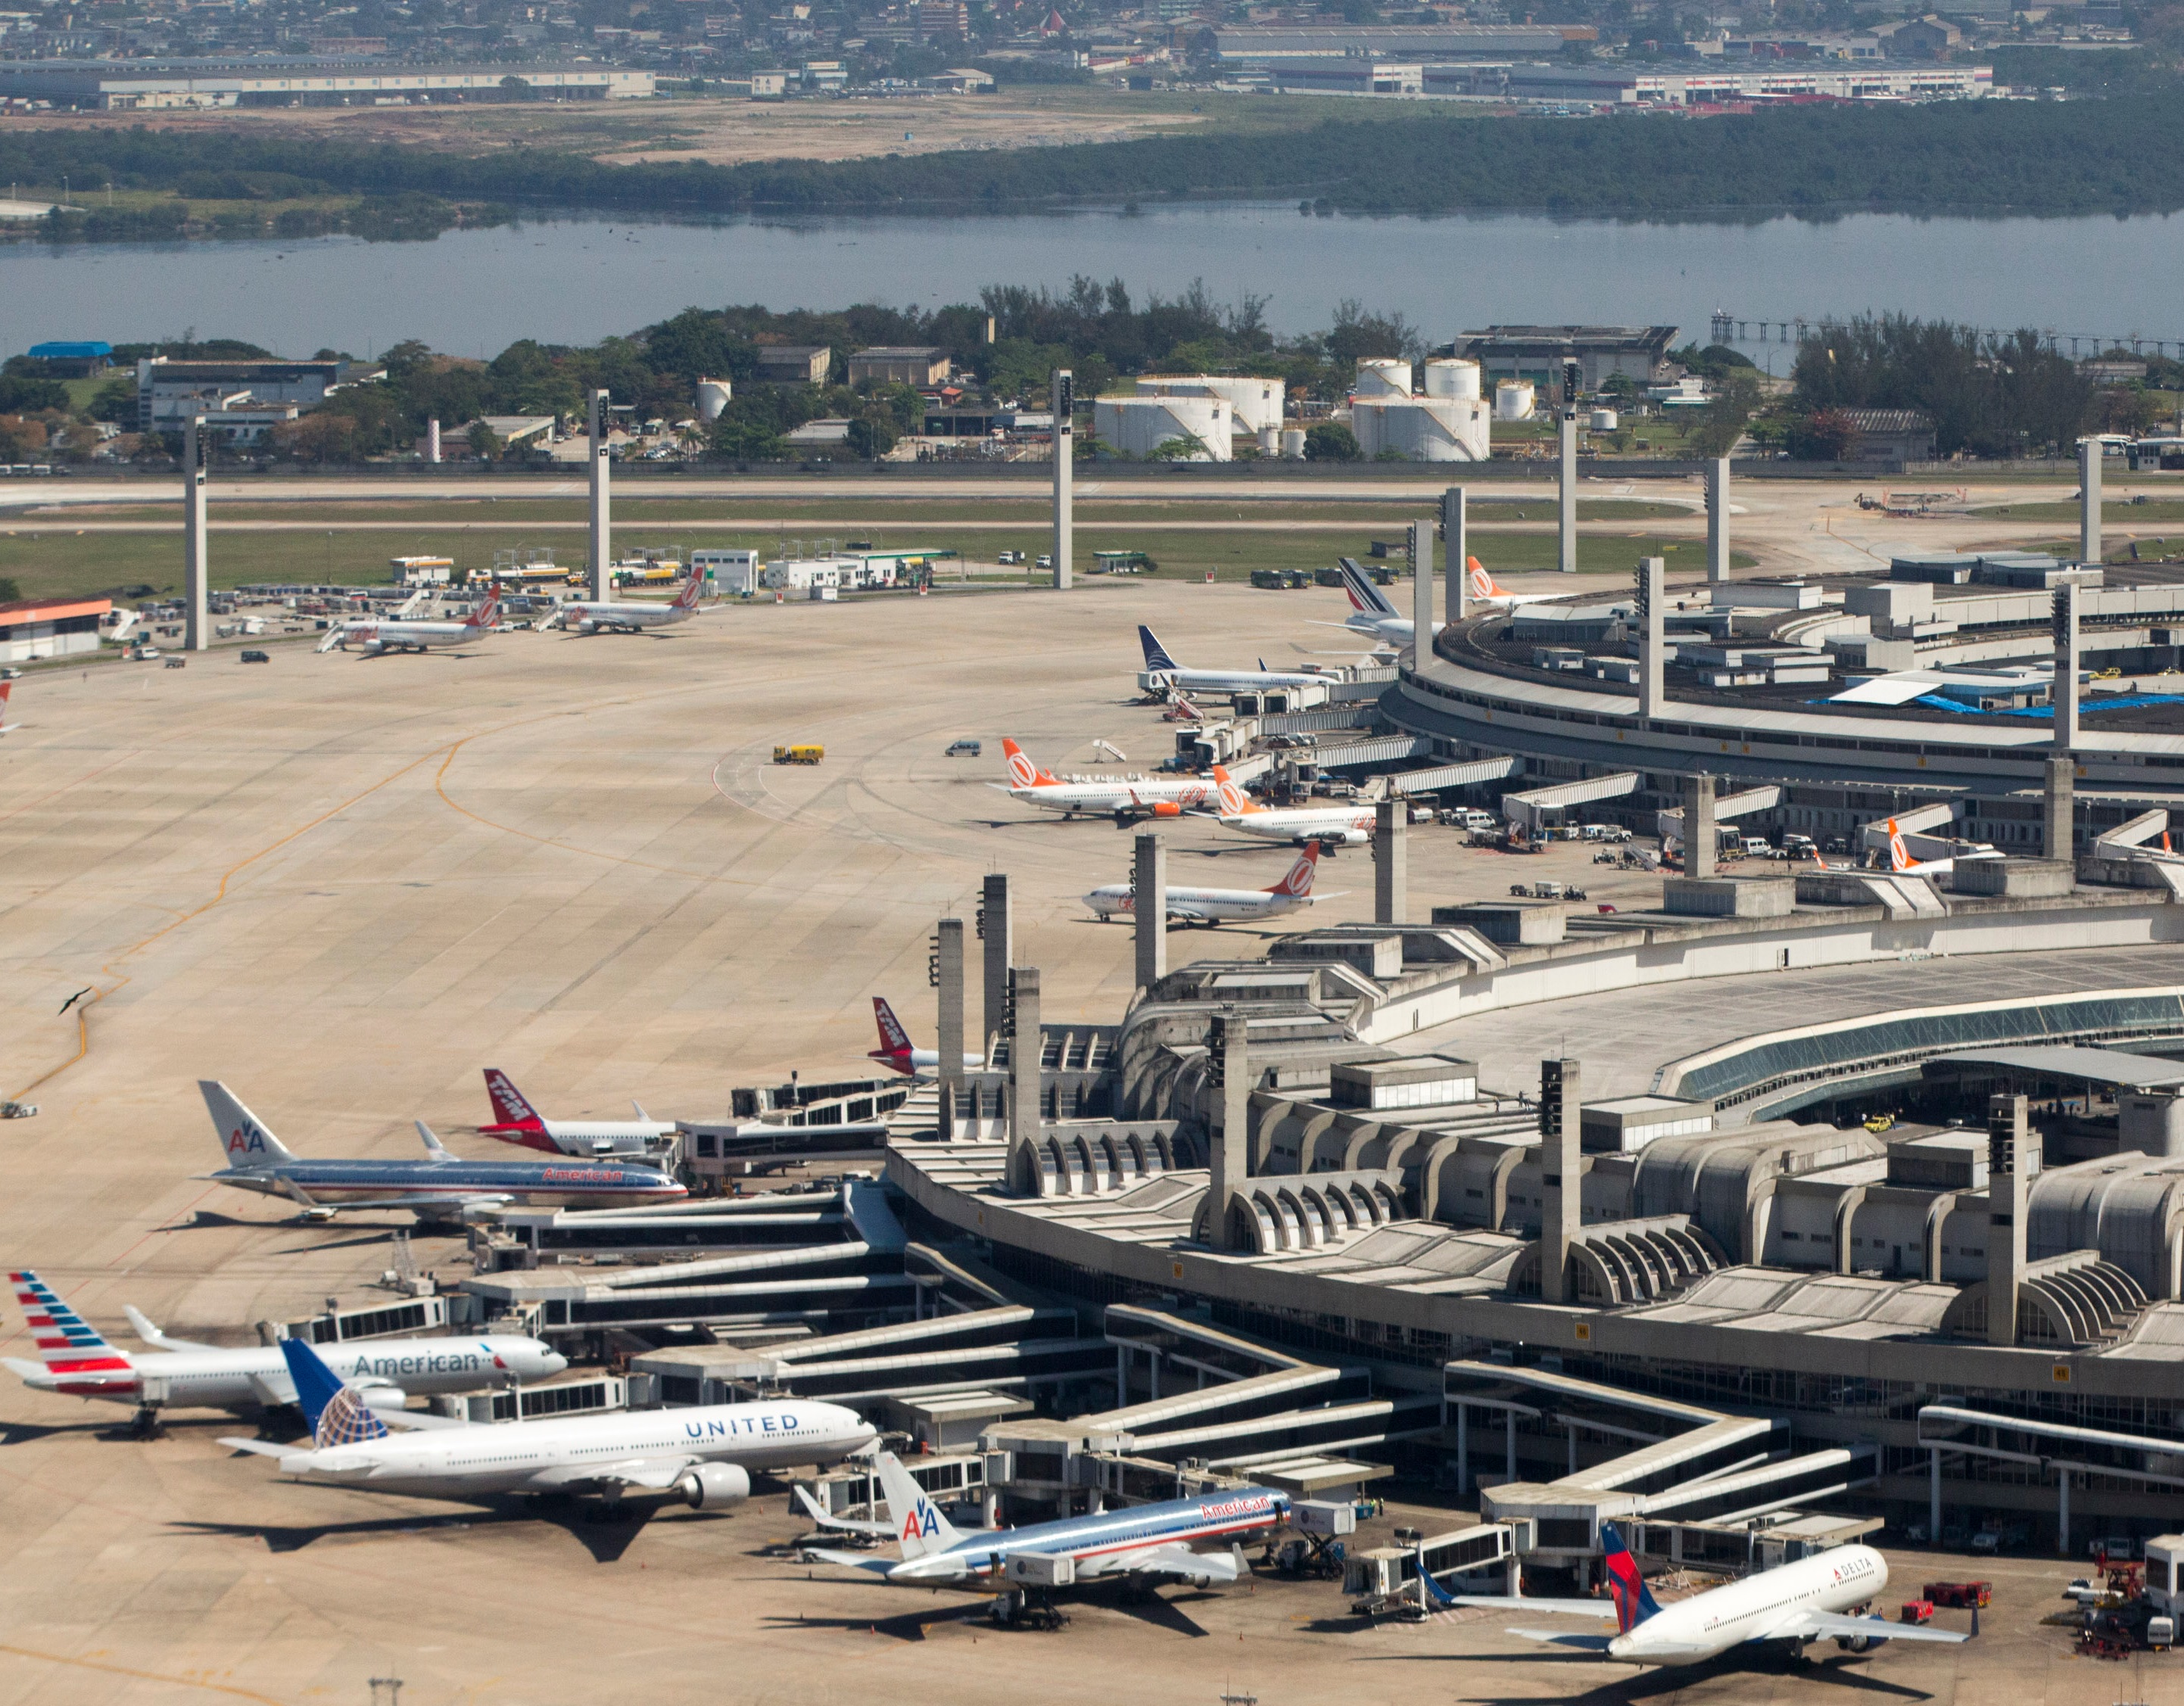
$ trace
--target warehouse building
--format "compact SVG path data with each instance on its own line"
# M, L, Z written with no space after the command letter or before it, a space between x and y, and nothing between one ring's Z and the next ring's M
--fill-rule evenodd
M112 608L109 598L28 599L0 603L0 663L17 664L31 660L94 653L98 649L100 625Z
M250 57L246 58L36 60L0 64L0 100L47 101L57 106L107 111L142 111L257 106L368 104L386 102L436 103L515 98L596 99L649 97L655 92L654 71L598 64L565 66L518 65L393 66L373 61Z

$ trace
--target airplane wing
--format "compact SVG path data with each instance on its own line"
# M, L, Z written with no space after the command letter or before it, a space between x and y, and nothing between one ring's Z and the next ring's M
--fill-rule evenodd
M898 1559L813 1548L802 1548L802 1557L872 1574L885 1575L896 1567Z
M284 1374L280 1375L254 1374L249 1376L249 1383L254 1394L260 1403L275 1407L295 1403L296 1395L292 1381Z
M1561 1599L1524 1597L1457 1595L1451 1597L1454 1604L1524 1610L1546 1614L1585 1616L1606 1620L1614 1620L1617 1615L1613 1603L1609 1598Z
M429 1412L373 1408L371 1414L392 1430L427 1431L468 1428L477 1425L466 1420L441 1415Z
M794 1488L794 1496L808 1515L822 1527L889 1538L895 1537L897 1531L892 1524L837 1518L825 1512L811 1496L805 1487L799 1486Z
M1233 1553L1199 1553L1179 1543L1139 1548L1079 1563L1078 1576L1133 1575L1173 1575L1233 1582L1241 1573L1240 1566Z
M1190 921L1202 921L1206 920L1208 915L1201 909L1187 905L1172 903L1167 909L1167 915L1169 919Z
M1878 1616L1857 1617L1810 1609L1793 1610L1749 1638L1752 1641L1864 1637L1875 1640L1914 1640L1958 1644L1970 1639L1967 1633L1925 1625L1892 1624Z
M173 1337L165 1334L136 1308L125 1305L125 1315L141 1342L157 1349L181 1352L211 1352L224 1348L206 1343Z
M545 1470L530 1478L530 1485L549 1488L592 1483L599 1483L655 1491L666 1490L686 1470L702 1460L688 1454L666 1458L628 1459L605 1464L571 1464Z
M1549 1644L1568 1648L1606 1653L1614 1637L1605 1635L1591 1635L1540 1630L1509 1629L1506 1633L1544 1644Z
M309 1453L313 1448L259 1440L223 1436L219 1439L219 1443L236 1450L281 1459Z
M474 1208L506 1206L512 1199L505 1193L486 1193L453 1198L436 1193L415 1193L367 1200L346 1200L337 1203L314 1200L298 1192L295 1198L315 1214L330 1214L338 1212L400 1209L415 1209L463 1210Z

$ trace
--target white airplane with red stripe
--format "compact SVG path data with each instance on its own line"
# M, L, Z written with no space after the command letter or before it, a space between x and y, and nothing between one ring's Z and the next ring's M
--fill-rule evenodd
M1376 814L1371 807L1269 808L1250 797L1229 776L1224 765L1214 765L1221 826L1259 838L1306 845L1362 845L1370 842Z
M910 1036L884 998L875 997L873 1003L881 1047L867 1053L867 1057L900 1074L915 1078L932 1076L938 1072L939 1063L939 1051L913 1047ZM967 1053L961 1057L966 1069L982 1069L985 1062L983 1055Z
M426 652L470 643L493 632L499 620L500 603L495 593L461 623L367 619L346 622L333 629L316 649L321 653L354 646L369 657L404 651Z
M9 709L9 702L14 685L13 680L0 680L0 734L3 734L21 726L19 723L8 722L4 720Z
M1011 781L1001 786L1013 799L1072 818L1080 814L1112 814L1120 824L1140 818L1173 818L1187 810L1212 803L1216 795L1213 783L1202 777L1128 780L1124 778L1064 781L1034 762L1013 738L1004 738L1003 748Z
M705 578L694 571L671 601L571 601L564 603L545 625L582 635L610 631L632 633L650 628L670 626L699 615L698 602Z
M630 1121L552 1120L542 1115L500 1069L485 1069L484 1078L495 1118L493 1124L476 1127L480 1135L549 1153L579 1155L645 1153L677 1133L675 1122L653 1120L636 1100L631 1103L638 1118Z
M1184 922L1215 925L1229 921L1269 919L1313 905L1312 883L1322 847L1317 841L1307 846L1283 880L1263 889L1250 890L1170 886L1167 891L1167 918ZM1129 883L1105 886L1084 895L1084 901L1102 921L1134 915L1134 889Z

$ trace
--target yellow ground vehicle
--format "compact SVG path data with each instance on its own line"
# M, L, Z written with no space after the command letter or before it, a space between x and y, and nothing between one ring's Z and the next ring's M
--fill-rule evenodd
M818 764L823 760L824 750L822 746L813 744L776 746L773 753L773 762L777 764Z

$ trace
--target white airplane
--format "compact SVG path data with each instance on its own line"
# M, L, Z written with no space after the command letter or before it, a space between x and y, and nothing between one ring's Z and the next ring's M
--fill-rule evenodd
M700 614L696 605L704 584L702 575L693 573L671 602L630 601L571 601L563 603L544 625L560 628L582 636L609 630L632 633L649 628L673 625Z
M321 654L337 648L346 650L354 643L369 657L401 650L420 652L466 644L493 631L499 618L499 597L493 593L463 622L398 621L367 619L346 622L333 629L316 649Z
M21 726L20 723L13 723L3 721L8 710L14 683L13 680L0 680L0 733L6 733Z
M1257 890L1171 886L1167 890L1166 911L1167 919L1212 925L1231 920L1268 919L1313 905L1312 885L1321 847L1317 841L1308 844L1285 876L1279 883ZM1084 901L1101 921L1134 914L1134 886L1126 883L1101 886L1084 896Z
M170 1337L132 1307L124 1311L136 1335L153 1351L132 1353L117 1349L32 1271L19 1270L9 1275L42 1362L6 1358L6 1364L31 1389L135 1405L142 1422L160 1409L180 1406L240 1411L297 1402L297 1392L281 1349L274 1346L225 1348ZM566 1369L567 1359L536 1338L506 1335L352 1342L326 1347L324 1359L375 1408L401 1408L408 1394L465 1392L542 1379Z
M276 1459L284 1476L324 1486L460 1501L513 1492L546 1493L600 1492L611 1501L630 1490L669 1493L698 1509L720 1509L740 1503L750 1495L750 1470L835 1463L871 1445L877 1431L852 1411L833 1404L799 1399L622 1412L497 1424L476 1424L370 1407L356 1387L343 1384L309 1347L292 1338L281 1342L298 1398L314 1432L309 1447L231 1437L221 1444Z
M1710 1590L1664 1608L1655 1602L1613 1524L1602 1524L1608 1598L1567 1600L1479 1596L1441 1596L1447 1603L1614 1620L1618 1631L1613 1637L1524 1629L1507 1631L1529 1640L1599 1653L1609 1659L1641 1665L1681 1665L1705 1662L1747 1642L1779 1642L1796 1652L1812 1641L1833 1637L1844 1650L1863 1653L1893 1639L1959 1643L1970 1637L1960 1632L1842 1614L1876 1600L1886 1587L1889 1570L1880 1553L1863 1545L1843 1546Z
M1251 798L1231 779L1223 764L1213 766L1222 827L1256 837L1301 845L1362 845L1370 842L1376 814L1372 808L1343 807L1268 808Z
M573 1155L644 1153L677 1133L676 1122L652 1120L638 1102L631 1104L639 1118L632 1121L566 1120L548 1119L538 1113L502 1070L485 1069L484 1077L495 1117L494 1124L477 1127L478 1134L543 1151Z
M1256 670L1223 670L1194 669L1179 664L1155 636L1149 626L1140 625L1138 631L1145 662L1144 684L1150 689L1187 693L1230 694L1323 682L1330 679L1327 672L1318 670L1281 671L1267 670L1262 662Z
M1072 818L1080 814L1112 814L1119 824L1146 817L1173 818L1214 799L1213 785L1205 778L1096 779L1065 782L1033 761L1013 739L1005 737L1002 744L1010 778L1007 784L994 784L1018 801Z
M1954 865L1961 860L2001 858L2005 855L1990 847L1984 847L1944 858L1914 862L1895 820L1892 817L1888 821L1891 874L1930 875L1953 872Z
M873 1003L881 1047L867 1052L867 1057L896 1072L914 1078L929 1078L937 1074L939 1063L939 1051L914 1048L906 1031L883 997L875 997ZM961 1059L967 1069L982 1069L984 1064L983 1055L965 1053Z
M1403 614L1352 558L1339 559L1343 586L1353 613L1343 624L1322 624L1368 636L1384 645L1400 647L1412 644L1415 621ZM1513 608L1520 605L1548 601L1564 594L1517 595L1501 586L1474 556L1467 557L1467 604L1470 609ZM1446 624L1436 623L1434 631L1437 634Z

